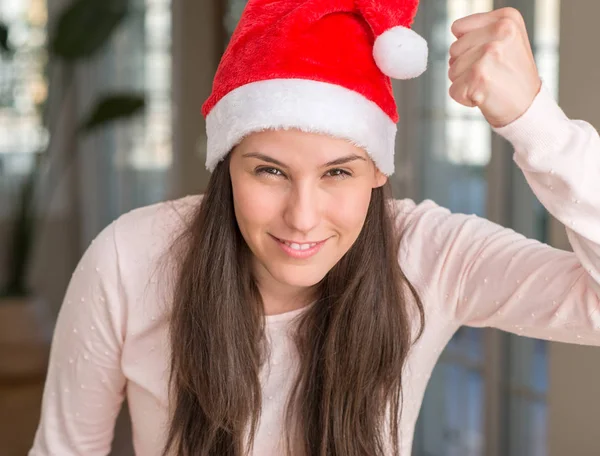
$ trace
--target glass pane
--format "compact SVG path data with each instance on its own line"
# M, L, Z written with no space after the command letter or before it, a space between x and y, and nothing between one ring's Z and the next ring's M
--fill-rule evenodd
M480 373L472 371L467 368L455 365L447 365L446 370L446 420L448 427L446 432L447 440L447 456L472 456L483 454L483 415L481 405L483 398L483 380Z
M548 454L547 445L547 419L548 407L546 401L538 401L530 404L531 412L530 414L531 418L531 428L529 436L529 451L526 453L532 456L545 456Z
M480 329L463 326L459 329L447 346L443 359L446 363L450 360L456 360L457 363L460 358L464 364L482 365L483 361L483 333Z
M17 192L20 190L22 180L32 167L36 155L45 149L49 137L43 123L42 115L48 92L48 86L45 73L46 54L45 50L47 14L45 0L2 0L0 4L0 21L8 27L10 52L0 51L0 218L10 215Z
M482 121L478 116L471 115L469 116L457 116L447 120L447 133L448 145L446 149L446 159L453 164L462 164L482 168L488 164L491 156L491 147L485 145L491 144L491 131L488 124ZM484 179L483 175L475 176L480 180Z
M237 25L247 2L246 0L228 0L227 3L226 16L225 14L224 23L225 27L228 36L231 36Z
M515 336L511 336L509 340L509 347L510 385L511 390L518 393L524 391L532 393L544 395L547 391L548 386L547 371L547 345L546 341Z
M420 430L421 439L416 443L415 450L416 454L443 456L477 456L483 454L483 422L483 411L481 407L484 391L484 383L481 373L467 367L449 363L439 363L435 368L432 380L433 389L430 396L433 400L423 406L424 421Z
M99 92L121 91L144 94L145 100L145 113L109 128L101 134L102 138L98 143L102 150L98 155L99 166L103 167L103 178L97 182L103 189L111 188L107 200L106 221L133 208L160 201L166 193L167 173L172 161L172 142L171 71L172 66L171 45L171 0L135 0L126 23L118 29L98 71L102 73L102 77L94 80L94 90Z
M171 62L170 47L171 39L170 16L170 0L156 0L146 3L145 8L132 16L122 38L115 45L120 57L117 61L123 74L116 79L122 79L133 88L144 90L147 102L145 116L130 127L134 133L133 137L123 138L121 156L126 159L120 165L138 171L154 171L167 169L171 163L171 101L170 97L171 81Z
M548 392L548 344L542 340L532 340L534 347L533 361L531 364L531 373L530 388L539 393L543 393L544 394Z
M465 450L462 454L473 456L482 455L484 451L484 411L481 405L484 401L484 381L480 372L468 371L466 380L467 396L465 411L464 423L466 424L463 438Z
M560 0L535 0L535 12L533 42L536 61L540 74L545 83L548 87L556 96L558 92L559 32Z
M545 401L529 400L523 397L519 397L512 401L509 408L510 418L509 425L511 438L510 439L510 445L508 454L512 456L547 456L547 443L546 428L547 406Z
M454 363L439 362L436 366L429 385L428 401L424 402L415 438L414 454L432 456L478 456L483 454L484 435L483 430L483 410L481 406L484 392L484 381L480 371Z
M446 455L451 456L458 456L463 454L463 433L466 429L463 419L464 412L467 408L467 390L463 381L464 369L456 365L444 365L445 385L445 420L446 426L444 434L445 439Z

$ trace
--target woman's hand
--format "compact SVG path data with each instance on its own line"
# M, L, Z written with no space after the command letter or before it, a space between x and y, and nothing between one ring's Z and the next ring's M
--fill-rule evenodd
M452 83L449 92L452 98L463 105L471 107L477 106L490 124L494 127L503 127L520 117L530 106L542 86L530 45L524 21L520 13L512 8L503 8L491 12L474 14L455 21L452 26L452 32L458 39L450 46L450 62L449 77Z

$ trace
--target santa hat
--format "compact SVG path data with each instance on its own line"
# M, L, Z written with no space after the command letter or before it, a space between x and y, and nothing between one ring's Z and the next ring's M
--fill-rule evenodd
M398 117L390 78L406 79L418 76L427 68L427 42L410 28L418 9L418 0L249 0L217 70L211 94L202 109L207 128L207 149L206 166L210 171L249 133L270 129L296 129L343 138L366 150L382 173L389 175L394 172L394 147Z

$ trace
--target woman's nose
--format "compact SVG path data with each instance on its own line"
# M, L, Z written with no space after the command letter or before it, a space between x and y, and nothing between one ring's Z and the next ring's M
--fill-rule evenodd
M319 224L321 217L321 213L318 195L318 189L314 188L309 185L302 185L292 191L286 204L284 218L289 227L296 231L306 234L313 230Z

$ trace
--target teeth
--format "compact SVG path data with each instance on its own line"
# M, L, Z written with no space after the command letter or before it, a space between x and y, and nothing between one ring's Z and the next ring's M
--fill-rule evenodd
M306 250L315 246L317 244L315 243L307 244L303 244L291 243L285 242L285 244L292 248L292 249L302 251L302 250Z

